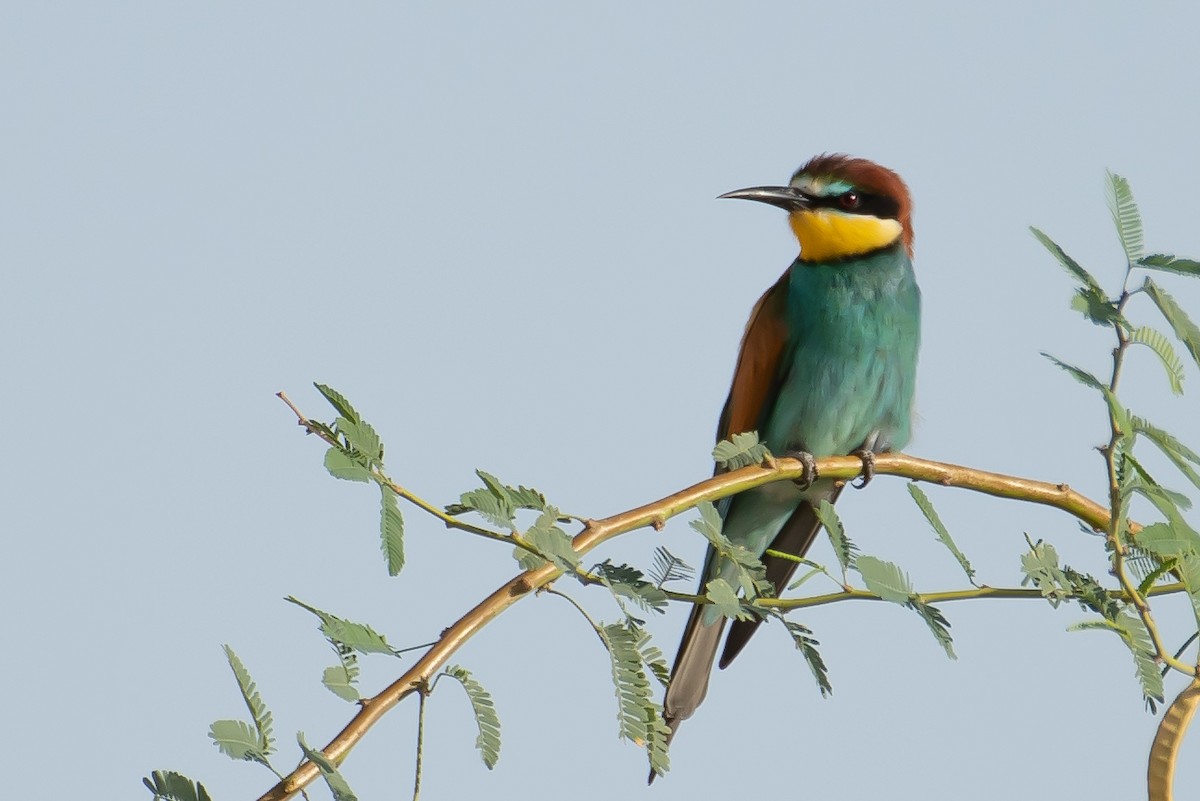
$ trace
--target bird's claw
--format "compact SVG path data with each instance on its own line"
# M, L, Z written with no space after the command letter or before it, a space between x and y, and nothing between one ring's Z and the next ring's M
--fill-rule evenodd
M853 452L852 455L859 457L862 461L862 470L858 481L852 482L852 486L858 489L864 488L873 479L875 472L875 455L874 451L865 448Z
M816 465L815 459L812 454L805 451L788 451L785 456L796 459L802 463L804 470L803 475L799 478L794 480L794 484L802 491L809 489L815 482L819 476L819 471Z

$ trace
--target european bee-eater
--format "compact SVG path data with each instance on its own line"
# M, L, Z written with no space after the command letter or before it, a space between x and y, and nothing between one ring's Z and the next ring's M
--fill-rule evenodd
M868 478L871 455L903 447L909 439L919 336L920 299L912 265L911 199L899 175L868 160L839 155L820 155L797 170L788 186L744 188L720 197L754 200L784 208L800 248L799 256L753 308L743 338L731 388L718 425L718 440L755 429L773 453L817 457L859 453ZM821 527L813 508L822 500L835 501L842 486L819 478L805 487L792 482L775 482L733 496L722 508L724 536L760 556L769 548L803 556ZM664 716L674 735L679 722L691 716L705 697L725 619L714 605L695 605L685 629L664 701ZM741 651L761 621L734 621L719 664L722 669ZM768 556L762 560L777 595L784 589L797 566L796 562ZM709 547L699 592L714 578L732 579L734 570Z

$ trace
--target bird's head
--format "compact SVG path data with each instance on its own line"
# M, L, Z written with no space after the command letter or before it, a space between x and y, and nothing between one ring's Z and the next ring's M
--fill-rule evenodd
M720 196L765 202L788 210L791 227L800 244L800 260L810 262L825 262L851 258L902 243L911 257L912 250L911 200L906 186L897 173L868 160L837 154L828 154L815 157L796 171L787 187L767 186L737 190Z

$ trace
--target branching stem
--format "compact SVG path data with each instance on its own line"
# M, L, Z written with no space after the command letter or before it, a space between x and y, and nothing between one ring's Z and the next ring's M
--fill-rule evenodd
M1130 576L1126 566L1128 546L1123 530L1126 525L1124 510L1125 503L1118 465L1118 449L1123 455L1126 439L1131 433L1124 431L1111 404L1109 408L1110 440L1102 450L1105 461L1109 485L1109 504L1111 511L1106 529L1107 540L1112 552L1113 573L1123 590L1127 600L1135 609L1146 630L1154 650L1155 659L1170 668L1190 676L1196 676L1196 666L1186 664L1171 654L1165 645L1149 605ZM1108 388L1109 395L1114 398L1120 382L1124 360L1130 341L1123 314L1131 294L1127 287L1132 265L1127 265L1125 280L1116 307L1116 318L1112 324L1118 342L1112 353L1112 373Z
M546 586L561 576L563 570L549 563L521 573L497 589L447 629L437 643L404 674L377 695L363 700L356 714L322 751L338 765L369 729L404 698L421 689L460 647L490 622L521 599ZM1065 511L1097 531L1108 531L1111 523L1107 509L1062 484L1052 484L890 453L876 457L875 473L952 486L996 496L1051 506ZM800 479L804 473L803 463L791 458L777 458L772 466L750 466L714 477L655 502L599 520L590 520L573 540L573 549L582 556L619 535L643 528L653 528L704 501L714 501L770 482ZM319 773L314 764L306 762L260 797L260 801L283 801L316 779ZM849 482L861 473L862 463L857 456L840 456L816 460L821 476ZM418 505L452 527L472 530L424 501ZM490 532L494 538L512 539L506 535ZM307 419L292 407L303 425ZM411 500L411 493L396 491Z
M521 548L542 558L546 557L516 533L505 533L466 523L397 483L378 470L372 469L370 473L373 480L389 489L398 496L406 500L443 522L447 528L456 529L488 539L499 541ZM334 448L343 449L343 444L328 436L324 431L313 424L282 391L275 394L296 414L298 424L305 428L307 433L313 434Z

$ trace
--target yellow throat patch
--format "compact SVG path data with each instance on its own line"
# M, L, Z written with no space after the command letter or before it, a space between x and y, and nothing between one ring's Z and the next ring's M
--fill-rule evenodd
M801 246L800 259L807 262L821 262L837 260L867 253L894 244L902 235L902 227L899 221L866 215L845 214L832 209L820 208L792 212L789 216L790 225Z

